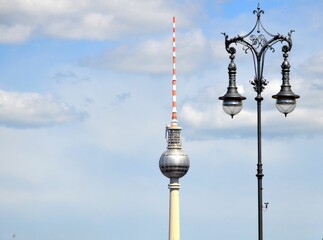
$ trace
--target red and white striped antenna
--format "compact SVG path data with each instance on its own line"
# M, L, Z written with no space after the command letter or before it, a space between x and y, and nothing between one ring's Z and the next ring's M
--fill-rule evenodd
M171 126L177 126L178 121L177 118L176 99L176 60L176 19L177 18L173 17L173 56L173 69L172 88L172 117Z

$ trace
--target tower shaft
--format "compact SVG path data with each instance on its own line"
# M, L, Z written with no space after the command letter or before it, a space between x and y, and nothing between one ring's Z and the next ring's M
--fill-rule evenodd
M164 175L170 179L168 187L170 191L169 202L169 240L180 240L180 231L179 196L179 190L180 188L179 179L185 175L188 171L190 166L190 162L189 158L186 153L182 150L181 137L180 133L182 129L178 124L177 116L176 101L176 54L175 17L173 17L173 67L172 90L172 119L171 124L166 126L166 132L167 150L163 152L160 158L159 163L159 167L161 171Z
M179 195L179 191L180 187L179 180L178 178L176 179L171 179L169 186L168 184L170 191L169 212L169 240L180 240L180 222Z

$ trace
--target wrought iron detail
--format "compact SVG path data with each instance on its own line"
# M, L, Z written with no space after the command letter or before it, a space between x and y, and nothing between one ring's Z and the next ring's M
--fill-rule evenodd
M264 14L264 11L260 9L259 3L257 9L252 12L257 15L257 20L254 26L250 32L243 36L237 35L236 37L230 38L226 33L222 33L225 37L225 45L226 51L230 54L230 58L232 61L232 55L236 54L236 48L231 45L234 44L242 44L242 49L246 54L251 51L253 58L255 77L254 75L254 79L249 82L254 86L254 90L259 94L264 90L266 85L269 84L267 80L263 78L264 62L265 56L268 50L274 53L275 51L273 45L278 42L285 43L287 44L282 46L282 51L287 60L288 54L292 47L292 42L291 35L293 31L292 29L286 36L279 34L273 34L267 31L262 24L261 19L261 15Z
M255 76L254 80L250 80L249 82L252 86L253 84L253 90L254 88L255 92L259 93L263 91L265 88L265 86L267 86L269 82L270 81L268 81L265 79L264 78L260 79L260 83L256 77Z

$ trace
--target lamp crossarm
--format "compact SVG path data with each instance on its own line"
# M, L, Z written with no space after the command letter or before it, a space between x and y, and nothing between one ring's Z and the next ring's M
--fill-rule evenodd
M226 51L230 54L234 54L237 52L236 51L235 47L231 46L231 44L241 44L247 48L242 49L247 53L249 49L250 50L253 51L257 59L261 59L262 55L269 49L274 52L275 50L273 47L274 44L278 42L282 42L281 43L285 42L288 44L283 46L284 47L283 51L285 52L289 52L291 50L292 46L292 40L291 35L294 30L292 30L288 33L288 37L280 34L274 35L274 37L268 41L265 39L259 39L259 37L256 37L258 39L251 39L251 43L246 40L246 38L250 36L248 35L244 37L238 35L235 37L229 39L229 37L226 33L222 33L225 37L225 47ZM261 44L261 48L260 51L257 51L257 50ZM255 35L251 35L250 38L254 36L255 37ZM260 35L258 36L262 36L264 35Z
M258 36L252 34L252 33L256 26L255 26L252 31L248 34L244 36L237 35L236 37L230 38L226 33L222 33L225 37L225 47L226 51L230 54L231 58L235 59L236 50L235 46L231 46L234 44L236 45L240 44L243 45L243 49L246 54L250 51L252 53L254 66L255 75L255 79L249 82L254 85L254 89L257 93L261 93L268 82L263 78L264 61L267 50L275 52L274 46L277 42L286 43L286 44L282 46L282 51L284 54L288 54L292 47L292 40L291 35L293 31L292 29L286 36L279 34L275 35L269 34L273 37L269 40L266 40L265 36L262 33Z

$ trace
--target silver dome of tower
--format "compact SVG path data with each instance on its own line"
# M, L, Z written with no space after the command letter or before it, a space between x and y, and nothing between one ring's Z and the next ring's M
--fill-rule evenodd
M182 128L176 125L174 126L166 126L167 142L168 144L167 149L161 156L159 162L159 167L161 171L166 177L171 178L180 178L184 176L188 171L190 166L190 162L189 158L185 152L181 149L181 145L180 132Z

